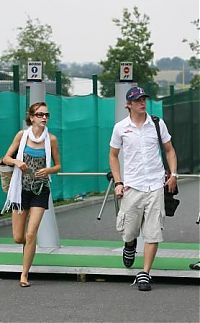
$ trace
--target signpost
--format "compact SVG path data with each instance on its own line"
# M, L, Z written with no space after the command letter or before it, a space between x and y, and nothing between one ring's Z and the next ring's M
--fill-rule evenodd
M133 63L131 62L121 62L120 65L120 81L132 82L133 80Z
M28 61L27 76L27 81L42 82L42 62L40 61Z

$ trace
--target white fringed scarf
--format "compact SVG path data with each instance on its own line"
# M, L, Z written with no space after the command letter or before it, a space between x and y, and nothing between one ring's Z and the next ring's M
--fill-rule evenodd
M13 174L11 179L6 201L3 208L1 212L2 214L6 211L10 211L9 210L13 203L18 206L19 214L21 211L21 203L22 181L22 172L15 164ZM50 139L48 131L48 129L46 126L43 132L39 138L35 138L35 137L32 130L32 126L31 126L26 130L24 130L20 143L17 154L16 159L23 161L23 154L26 143L28 138L32 141L38 143L45 141L46 166L50 168L51 162L51 148Z

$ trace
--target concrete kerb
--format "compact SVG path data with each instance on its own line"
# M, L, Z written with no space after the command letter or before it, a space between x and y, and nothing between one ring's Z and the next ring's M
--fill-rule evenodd
M72 209L76 209L89 206L92 205L100 204L103 202L104 198L104 196L95 196L91 197L87 197L81 201L79 201L65 205L55 206L55 214L64 213L62 212L68 211ZM10 226L12 221L11 218L8 218L6 219L0 219L0 227L5 226ZM114 199L113 195L109 195L107 201L114 200Z

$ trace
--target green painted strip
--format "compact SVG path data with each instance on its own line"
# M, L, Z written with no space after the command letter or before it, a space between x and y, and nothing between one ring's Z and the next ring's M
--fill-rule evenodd
M77 246L82 247L80 246L87 247L102 247L115 248L119 248L123 247L123 241L119 241L93 240L87 240L67 239L62 239L60 240L61 246ZM159 244L159 249L170 249L185 250L183 249L190 250L199 250L200 246L199 243L188 243L168 242L164 242ZM0 244L14 244L14 240L9 237L5 237L7 238L0 238Z
M72 239L68 240L62 240L60 241L62 246L79 246L86 247L96 247L119 248L123 247L124 244L123 241L114 241L96 240L75 240Z
M184 250L182 249L191 250L199 250L200 246L200 244L198 243L186 243L170 242L164 242L159 244L159 249L171 249Z
M109 268L124 268L121 256L99 256L77 255L64 255L42 254L36 254L33 264L37 266L54 266L77 267L86 267ZM198 258L180 258L182 259L160 257L155 259L152 269L163 270L189 270L189 264L198 262ZM14 253L0 253L0 264L7 265L22 265L22 254ZM134 268L141 269L143 266L143 257L138 256L135 261Z
M13 239L14 238L8 237L4 237L6 238L0 238L0 244L15 244L15 243Z

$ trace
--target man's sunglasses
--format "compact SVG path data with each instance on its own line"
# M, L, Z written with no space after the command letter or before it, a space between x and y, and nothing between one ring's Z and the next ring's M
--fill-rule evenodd
M45 116L47 118L51 117L50 116L50 113L37 112L33 115L36 116L38 118L43 118Z

